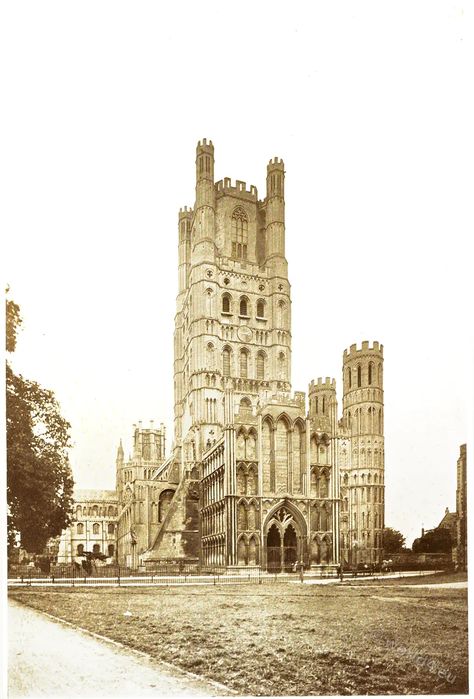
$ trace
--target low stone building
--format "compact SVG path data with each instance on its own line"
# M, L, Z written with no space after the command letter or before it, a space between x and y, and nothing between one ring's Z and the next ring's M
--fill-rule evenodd
M105 555L110 563L116 562L116 533L118 514L118 498L115 490L76 490L73 495L75 504L72 524L61 534L57 558L57 564L64 564L73 562L77 557L81 557L86 552Z

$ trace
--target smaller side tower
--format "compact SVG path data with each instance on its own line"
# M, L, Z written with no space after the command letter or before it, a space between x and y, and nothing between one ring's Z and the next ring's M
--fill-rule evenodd
M140 420L138 426L134 425L132 457L125 461L123 448L121 439L117 452L116 463L116 486L119 502L123 502L125 489L132 488L135 481L152 480L158 467L165 461L165 426L161 423L159 428L155 428L152 420L149 428L143 428Z
M287 278L288 273L285 255L285 211L284 188L284 161L276 157L267 164L266 195L266 220L265 245L266 263L276 276Z
M212 262L214 258L215 246L215 215L216 199L214 183L214 147L211 141L204 139L197 144L196 153L196 173L195 202L192 237L192 263Z
M191 230L193 215L193 208L185 206L179 210L178 231L178 237L179 243L178 252L179 262L178 260L179 270L179 294L178 299L182 302L180 295L187 290L188 277L189 273L190 259Z
M337 424L337 410L336 387L336 380L329 377L324 378L326 379L318 378L316 382L312 381L309 387L309 415L311 422L311 428L319 432L324 432L331 436L335 435Z
M380 563L382 558L382 534L384 526L384 427L383 404L383 346L375 341L371 347L368 341L363 341L360 349L354 344L343 354L343 426L350 442L350 457L341 468L341 483L348 505L347 531L342 533L345 541L344 559L352 565L360 563Z

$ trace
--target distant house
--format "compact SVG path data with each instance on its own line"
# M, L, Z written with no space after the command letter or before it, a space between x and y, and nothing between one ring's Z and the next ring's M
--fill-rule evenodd
M457 524L457 512L450 512L448 507L446 507L445 513L437 528L445 529L449 530L453 544L454 544L456 540Z

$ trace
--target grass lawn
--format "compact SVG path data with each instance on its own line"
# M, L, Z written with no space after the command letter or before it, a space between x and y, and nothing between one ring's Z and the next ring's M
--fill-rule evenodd
M467 590L401 587L394 581L351 585L302 585L287 583L206 587L143 588L49 589L10 590L11 597L36 609L45 611L190 671L221 682L241 694L259 695L468 693ZM133 616L123 616L128 608Z
M388 586L395 585L395 586L406 585L421 585L460 582L467 582L467 574L464 572L453 573L455 572L439 572L439 573L416 575L408 575L404 577L385 578L381 573L374 579L370 581L361 577L353 578L349 577L344 580L352 584L371 584L375 585L381 583Z

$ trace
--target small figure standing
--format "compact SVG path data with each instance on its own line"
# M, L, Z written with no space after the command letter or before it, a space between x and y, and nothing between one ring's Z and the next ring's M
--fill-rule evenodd
M299 564L300 582L303 583L304 581L304 562L302 561L301 560Z

